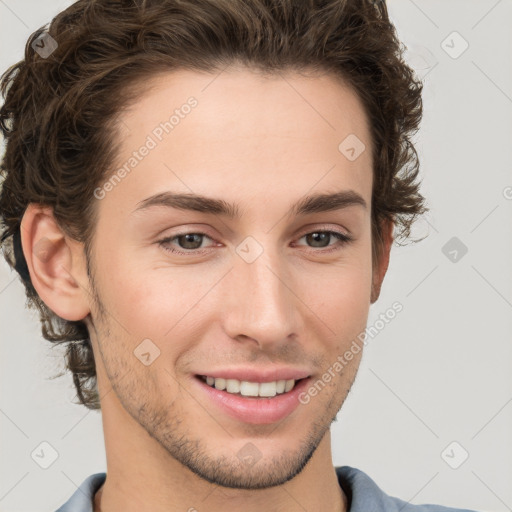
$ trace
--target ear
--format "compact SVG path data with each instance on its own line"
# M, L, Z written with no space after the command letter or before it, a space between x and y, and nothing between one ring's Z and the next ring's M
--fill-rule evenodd
M41 300L56 314L65 320L74 321L82 320L90 313L88 297L89 293L89 280L87 275L85 257L82 244L69 238L62 230L54 219L52 208L30 203L26 209L21 224L21 243L32 283Z
M373 263L373 265L371 299L372 304L377 301L381 290L383 280L389 266L390 252L393 240L393 234L394 222L391 220L383 220L380 227L381 231L380 239L377 243L380 245L377 252L378 255Z

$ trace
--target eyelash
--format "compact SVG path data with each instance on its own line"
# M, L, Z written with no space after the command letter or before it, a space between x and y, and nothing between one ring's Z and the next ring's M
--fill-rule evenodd
M188 232L179 233L170 237L164 238L157 243L167 252L182 255L204 254L205 250L197 249L191 249L187 251L182 251L171 248L168 244L179 237L187 235L200 235L214 240L205 233L201 232L190 231ZM313 252L319 252L324 254L339 250L347 244L353 241L352 237L337 231L327 230L317 230L309 232L302 235L299 239L311 234L328 233L334 236L340 242L334 245L331 249L326 250L310 248Z

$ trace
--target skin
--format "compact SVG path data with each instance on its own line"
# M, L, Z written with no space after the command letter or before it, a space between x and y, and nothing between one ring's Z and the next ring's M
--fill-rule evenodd
M193 95L199 104L119 183L98 202L99 214L92 251L93 282L87 275L83 246L65 235L46 206L29 205L22 222L22 243L33 284L43 301L62 318L87 322L95 357L107 456L107 479L94 503L104 512L218 510L262 511L347 510L347 500L337 481L331 455L330 428L355 379L362 351L307 404L301 404L281 422L258 425L235 420L216 408L193 379L195 374L227 366L251 365L261 369L270 364L308 367L315 383L365 328L370 304L376 300L387 268L393 225L383 224L383 256L372 262L371 215L372 169L370 132L363 106L349 87L329 74L304 76L291 72L265 77L246 68L232 67L219 74L179 70L152 78L150 90L120 116L119 133L122 143L117 165L122 165L160 122ZM242 214L239 220L159 206L132 214L139 201L161 191L201 194L239 204ZM363 197L368 207L353 205L340 210L290 217L290 205L307 194L351 190ZM355 134L368 148L354 161L349 161L337 148L348 134ZM264 248L262 254L249 265L235 250L250 235ZM132 353L148 337L161 353L148 367ZM179 238L167 244L185 255L169 253L158 241L182 232L208 234L195 242ZM352 241L343 245L332 236L321 243L306 235L325 229L351 235ZM251 442L262 456L252 465L245 464L236 454ZM37 258L37 245L45 236L53 246L47 257Z

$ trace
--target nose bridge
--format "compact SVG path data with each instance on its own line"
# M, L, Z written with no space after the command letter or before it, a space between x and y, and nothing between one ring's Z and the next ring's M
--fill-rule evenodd
M248 245L240 244L234 259L234 267L230 275L230 288L231 294L230 307L225 319L225 329L232 338L243 335L254 339L261 345L268 343L284 343L298 330L297 319L298 311L295 296L292 292L293 284L288 282L290 278L286 268L277 252L267 247L261 250L260 254L253 260L246 255L251 254L254 258L256 249L253 242L249 240Z

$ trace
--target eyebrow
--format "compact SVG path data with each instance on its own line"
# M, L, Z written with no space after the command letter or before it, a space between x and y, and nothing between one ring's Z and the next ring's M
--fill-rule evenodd
M163 192L149 197L137 203L137 207L132 213L148 209L155 206L161 206L210 214L220 215L232 219L240 219L241 212L238 204L229 203L221 199L192 194L183 194L168 192ZM289 216L301 216L316 213L338 210L357 205L367 208L366 201L359 194L352 190L333 193L316 194L304 197L292 205Z

